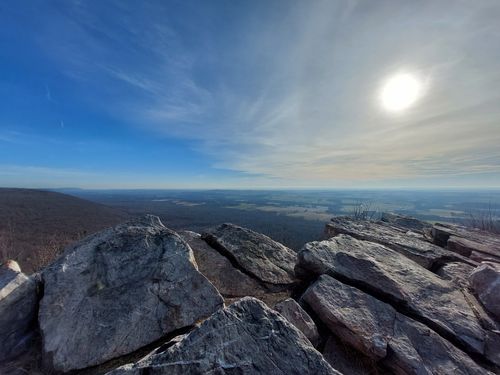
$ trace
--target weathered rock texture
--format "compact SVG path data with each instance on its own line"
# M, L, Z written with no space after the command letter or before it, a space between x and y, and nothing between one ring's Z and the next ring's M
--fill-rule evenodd
M11 359L29 349L33 338L38 304L37 282L34 277L29 277L22 273L16 262L7 262L9 263L0 267L0 362Z
M84 369L84 374L102 373L125 363L134 362L116 369L112 374L328 374L365 375L479 374L500 373L500 271L497 263L479 264L472 259L496 259L497 241L496 236L455 226L429 225L410 218L386 215L381 222L336 217L325 227L329 240L308 243L298 254L265 236L231 224L224 224L202 235L183 231L180 236L164 227L158 218L151 216L112 228L89 237L71 247L40 276L44 292L38 315L42 346L42 359L50 371L63 372ZM0 271L0 361L8 357L10 366L0 365L0 372L18 375L19 371L34 373L30 367L24 367L22 360L28 353L9 360L29 344L36 322L38 278L27 278L12 263L10 268ZM40 345L32 345L31 364L37 361ZM224 309L221 293L227 302L239 301ZM257 300L246 295L256 296L276 311Z
M438 245L446 248L451 251L455 252L478 262L485 261L492 261L500 264L500 235L487 232L475 229L465 228L457 225L443 224L435 224L432 228L432 234L433 242Z
M492 263L487 263L485 262L475 269L470 276L470 283L474 291L477 295L479 299L488 311L494 315L496 319L500 321L500 264Z
M381 221L392 224L402 229L406 229L413 232L422 233L427 231L431 229L432 225L421 221L415 218L386 212L381 215Z
M243 272L271 286L279 287L280 286L289 287L295 283L294 267L296 260L296 253L290 249L262 234L231 224L223 224L214 229L202 234L202 238L209 244L231 260L232 263Z
M303 299L318 315L321 319L335 335L374 360L381 361L382 365L392 369L395 373L414 374L434 373L473 374L485 374L485 370L477 365L464 353L427 327L399 313L389 305L353 287L348 286L324 274L305 292Z
M474 270L474 267L464 263L458 262L451 262L441 267L436 273L444 279L447 280L454 285L460 288L467 288L469 284L469 277L470 273Z
M289 298L275 305L274 309L278 312L283 316L304 334L315 347L319 344L320 340L320 336L316 325L312 319L307 313L296 301L291 298Z
M220 292L228 303L244 296L253 296L262 300L272 307L276 301L287 298L290 293L282 292L273 292L260 280L242 271L233 265L229 259L202 239L200 234L188 231L183 231L178 234L185 239L192 249L200 272L207 277Z
M67 371L92 366L133 351L160 338L173 331L191 325L207 317L222 306L223 300L212 284L197 270L191 249L178 235L163 226L158 218L150 216L143 219L118 226L93 235L67 249L65 255L43 272L44 296L40 303L39 322L43 338L44 360L58 371Z
M452 261L459 261L467 263L474 266L478 264L459 254L447 250L428 242L423 236L408 235L406 229L397 227L384 222L363 221L357 220L347 217L335 217L326 225L325 232L328 238L341 234L347 234L357 239L369 241L381 244L413 260L425 268L430 269L439 265Z
M482 327L464 292L455 286L397 252L379 244L358 240L346 235L340 235L325 241L307 243L300 252L296 272L306 278L327 274L356 287L391 305L399 312L419 321L450 341L456 346L490 361L496 361L496 358L491 356L490 346L496 345L489 340L489 332ZM365 343L366 348L370 347L374 356L383 356L385 344L377 338L372 346ZM382 324L379 329L383 327L384 314L380 314L378 318ZM385 336L383 331L379 337Z
M164 352L150 356L134 365L126 365L112 372L113 375L166 374L170 375L201 374L285 374L289 375L318 374L338 374L311 345L304 335L290 323L258 300L247 297L216 313L204 322L181 341Z

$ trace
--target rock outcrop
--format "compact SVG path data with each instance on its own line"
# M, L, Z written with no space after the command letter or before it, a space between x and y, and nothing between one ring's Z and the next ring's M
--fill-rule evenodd
M382 221L336 218L326 225L327 240L306 243L298 254L266 236L231 224L224 224L201 235L187 231L176 233L163 226L157 217L149 216L100 232L69 247L61 257L36 277L27 277L13 264L0 272L0 373L15 375L22 356L16 358L35 335L42 345L33 345L30 352L34 361L40 356L49 373L101 374L107 371L114 375L168 374L309 374L364 375L481 374L500 373L500 269L496 262L479 264L474 259L495 258L497 237L461 227L422 223L415 219L385 214ZM21 372L38 373L32 368L19 368Z
M289 322L258 300L247 297L216 313L178 343L163 352L150 356L135 364L124 366L110 373L110 375L137 375L149 373L174 375L197 374L281 374L294 375L315 374L320 375L324 374L339 375L311 345L305 336Z
M381 365L391 369L396 373L413 374L435 373L452 374L486 374L485 370L473 362L469 357L446 340L427 327L399 313L391 306L355 288L338 281L327 275L322 275L305 293L302 298L318 315L321 319L335 335L375 361L380 361Z
M12 261L9 261L0 267L0 362L8 360L26 351L31 345L33 340L38 304L38 299L37 282L34 276L29 277L22 273L17 263Z
M307 243L300 252L296 269L298 275L309 279L325 274L329 275L370 295L394 307L398 312L422 323L460 348L487 361L496 362L497 358L489 348L496 345L496 339L492 342L488 331L484 329L467 299L463 291L399 253L380 244L358 240L346 235L340 235L325 241ZM376 345L372 348L380 355L384 355Z
M96 365L136 350L178 329L190 326L209 316L223 305L223 299L213 285L197 270L191 249L177 234L164 227L157 217L148 217L144 219L117 226L89 237L69 248L63 257L43 271L44 295L40 303L39 322L43 340L43 353L45 361L57 371L67 371Z
M466 228L461 226L448 224L434 224L431 232L434 243L447 249L478 262L489 261L500 263L500 235L497 235L476 229Z
M427 241L423 235L413 234L408 234L407 228L400 228L384 222L366 221L357 220L347 217L337 217L332 219L326 226L325 233L328 237L333 237L340 234L346 234L358 239L378 243L383 245L413 260L425 268L430 269L451 261L460 261L475 266L478 264L469 259L451 251L446 250Z
M470 275L470 283L474 291L477 295L479 299L488 311L495 316L496 319L500 321L500 264L492 263L487 263L485 262L475 269Z
M225 256L202 239L201 235L197 233L189 231L182 231L178 234L189 244L193 251L199 271L210 280L219 291L228 304L244 296L252 296L260 299L272 306L278 301L287 298L290 293L285 290L276 292L261 280L248 274L243 272L236 266Z

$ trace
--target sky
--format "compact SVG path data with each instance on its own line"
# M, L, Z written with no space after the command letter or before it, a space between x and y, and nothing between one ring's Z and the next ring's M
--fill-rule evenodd
M47 188L65 187L96 188L436 188L499 188L500 182L500 2L496 0L371 0L133 1L34 0L0 2L0 186ZM404 111L388 111L380 101L385 81L399 74L409 74L421 84L418 99Z

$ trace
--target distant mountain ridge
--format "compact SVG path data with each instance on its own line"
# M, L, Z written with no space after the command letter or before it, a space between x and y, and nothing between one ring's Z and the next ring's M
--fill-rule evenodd
M0 188L0 255L2 259L13 258L19 261L23 269L30 272L44 265L55 252L60 251L61 245L65 245L84 236L128 219L130 215L122 210L57 192L42 190L11 188Z

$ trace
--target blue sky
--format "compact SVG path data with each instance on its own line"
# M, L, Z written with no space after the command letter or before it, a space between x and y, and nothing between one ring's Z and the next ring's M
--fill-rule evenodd
M310 187L330 188L415 187L500 187L500 3L495 0L412 1L408 0L268 1L31 1L6 1L0 4L0 186L111 188L217 188ZM384 80L400 72L414 74L422 83L422 97L408 110L395 114L382 110L379 95Z

